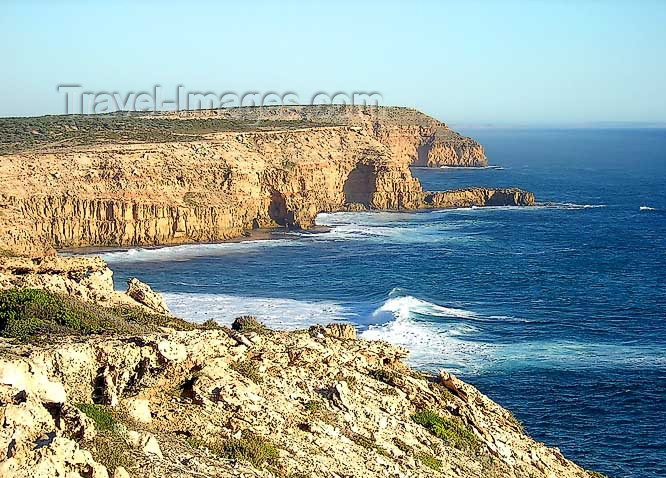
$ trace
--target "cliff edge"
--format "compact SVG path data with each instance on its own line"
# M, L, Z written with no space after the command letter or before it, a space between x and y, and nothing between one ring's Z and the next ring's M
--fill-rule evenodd
M557 450L531 440L513 415L471 386L444 371L430 377L409 369L403 362L408 352L382 342L357 340L355 327L341 323L292 332L273 332L251 317L236 318L231 328L210 324L196 326L162 314L134 313L120 323L108 300L89 305L75 292L90 288L90 274L107 275L102 261L83 259L40 262L15 258L11 264L2 261L6 284L19 281L51 283L50 292L11 288L0 295L0 478L63 476L68 478L187 477L313 477L592 478L596 476L571 462ZM102 297L111 293L103 288L85 297ZM35 306L45 300L54 301L48 311ZM23 327L8 326L9 322L29 324Z
M311 228L318 213L354 209L407 209L485 205L487 197L506 198L508 204L530 205L535 201L532 195L496 194L480 187L460 196L460 192L428 194L410 172L410 164L479 166L487 163L480 145L450 130L443 124L417 111L401 108L386 108L381 115L365 114L362 110L325 116L324 109L300 107L285 116L282 112L279 118L251 117L260 112L249 109L242 121L229 117L210 117L216 113L147 117L127 116L15 118L13 131L3 142L5 155L0 157L0 252L35 256L53 253L55 249L71 247L153 245L219 241L240 236L250 229L280 227Z

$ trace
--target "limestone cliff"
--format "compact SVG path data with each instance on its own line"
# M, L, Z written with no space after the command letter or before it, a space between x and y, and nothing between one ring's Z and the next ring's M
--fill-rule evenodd
M192 330L176 330L166 327L139 335L101 334L69 336L61 334L29 345L14 339L0 339L0 477L134 478L189 477L333 478L337 477L590 478L594 476L565 458L561 453L529 438L513 415L470 386L445 371L430 377L411 370L403 362L408 352L382 342L356 340L353 326L340 324L289 333L270 331L252 319L243 317L231 326ZM54 284L86 281L80 274L104 266L99 260L80 259L75 264L23 262L28 275L48 275ZM4 270L18 271L15 261Z
M533 193L514 188L506 189L470 188L466 189L427 193L424 198L425 207L440 208L446 208L496 206L530 206L535 204L535 198Z
M58 146L51 144L2 156L0 163L0 251L36 256L67 247L152 245L218 241L239 236L250 229L281 226L311 228L317 213L361 208L382 209L411 209L465 205L446 195L427 195L408 169L410 164L438 164L475 165L486 164L481 146L457 134L435 120L413 110L387 109L382 116L362 115L335 116L341 125L316 115L305 120L300 116L313 114L311 108L294 111L296 124L317 125L303 129L284 125L285 120L270 122L271 127L255 126L253 130L216 132L164 142L109 140L94 135L89 144ZM194 122L200 128L208 121L228 120L170 118L159 125ZM496 205L502 195L476 194L473 205L484 205L483 197L493 197ZM141 128L153 131L144 125L159 120L147 118L140 121ZM508 196L509 204L530 204L520 202Z

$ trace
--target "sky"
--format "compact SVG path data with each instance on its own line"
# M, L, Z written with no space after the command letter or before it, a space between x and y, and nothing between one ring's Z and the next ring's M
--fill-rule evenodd
M576 124L600 122L666 123L666 0L608 1L589 0L383 1L296 2L144 1L125 2L0 0L0 116L20 116L65 113L65 96L56 86L76 83L91 92L118 92L123 96L161 86L166 95L174 96L178 84L191 91L279 93L294 92L301 103L309 103L314 93L378 92L384 104L415 107L451 124Z

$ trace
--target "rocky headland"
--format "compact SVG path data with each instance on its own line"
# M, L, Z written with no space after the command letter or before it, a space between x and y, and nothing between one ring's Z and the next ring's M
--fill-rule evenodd
M512 414L448 372L425 376L403 363L409 352L386 343L358 340L352 324L330 324L293 332L272 331L254 317L238 317L229 328L213 321L197 325L172 316L162 297L136 278L129 281L126 293L114 290L113 273L100 258L55 256L55 250L68 247L154 245L218 241L241 236L252 230L277 227L310 228L319 212L374 209L414 209L535 204L533 194L517 189L476 188L428 193L412 175L409 166L485 166L487 161L481 145L420 112L402 108L382 108L380 116L361 109L339 108L333 116L326 109L297 107L288 111L244 109L241 121L230 112L191 112L153 116L50 117L0 120L8 133L0 148L0 478L257 477L295 478L316 477L586 478L598 476L567 460L558 450L533 441Z
M512 414L469 385L444 371L429 377L404 365L407 351L382 342L358 340L352 325L336 324L292 332L271 331L249 316L236 319L231 328L212 324L197 326L169 317L158 294L134 279L125 293L114 291L111 272L99 258L0 259L0 332L0 477L126 478L131 477L328 477L589 478L597 476L566 459L558 450L533 441ZM46 312L37 305L47 297L55 304ZM120 322L116 310L134 310Z
M240 112L205 112L142 117L128 116L72 116L1 120L11 135L3 140L0 159L0 249L8 253L35 256L70 247L155 245L218 241L241 236L251 229L278 227L310 228L319 212L367 209L411 209L495 205L533 205L534 196L522 191L476 188L465 191L428 193L411 174L409 166L483 166L488 163L481 145L449 129L446 125L417 111L404 108L382 108L372 114L363 109L340 109L333 115L328 108L297 107L287 112L242 108L243 121L231 116Z

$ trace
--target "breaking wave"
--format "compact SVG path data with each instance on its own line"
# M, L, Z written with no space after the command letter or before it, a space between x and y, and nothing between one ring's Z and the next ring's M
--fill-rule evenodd
M148 248L135 248L123 250L117 250L95 254L109 263L130 262L137 262L186 261L197 257L212 256L219 256L254 251L261 248L291 246L298 245L295 241L287 239L261 239L236 242L231 242L204 244L196 244Z
M503 327L505 323L528 322L532 321L503 316L485 316L469 310L442 306L408 295L388 298L372 315L377 324L370 326L359 335L366 340L382 340L407 348L410 352L409 362L419 367L433 370L442 367L461 373L474 374L494 369L508 370L528 366L551 368L568 367L572 369L595 367L615 367L619 365L626 367L666 367L666 353L658 348L651 348L587 342L543 341L508 343L493 338L493 333L485 330L484 321L494 329ZM391 295L401 292L393 290Z

